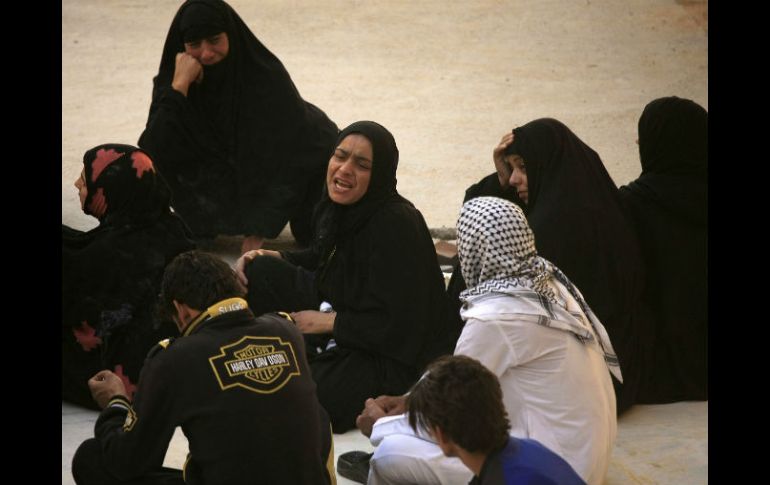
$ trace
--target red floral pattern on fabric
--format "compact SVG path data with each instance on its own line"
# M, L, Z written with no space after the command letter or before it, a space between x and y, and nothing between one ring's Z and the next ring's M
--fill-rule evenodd
M144 172L148 171L155 172L152 162L148 156L144 153L140 151L135 151L131 156L132 162L133 160L132 167L137 171L137 178L141 178Z
M107 149L101 149L97 151L96 157L92 163L92 174L91 178L92 182L96 181L103 170L113 162L123 156L123 153L118 152L113 149L105 150Z
M72 331L75 337L76 341L80 344L84 351L88 352L102 344L101 338L96 335L95 329L90 326L87 321L83 321L79 327L74 327Z
M93 196L89 204L89 210L94 217L100 218L106 213L107 207L107 203L104 194L103 188L99 187Z
M128 376L123 373L123 365L119 364L115 366L114 373L122 380L124 385L126 389L127 396L126 396L129 400L133 400L133 395L136 389L136 385L131 382Z

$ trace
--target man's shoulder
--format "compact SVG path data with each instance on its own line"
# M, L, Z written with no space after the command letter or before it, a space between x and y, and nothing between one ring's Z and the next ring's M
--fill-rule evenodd
M279 311L277 312L273 312L267 313L254 317L253 322L255 324L270 324L275 327L289 329L295 329L295 323L288 312Z
M278 311L263 314L254 318L258 321L270 321L279 322L282 324L289 323L293 323L293 320L291 316L288 312Z
M161 340L150 349L147 356L148 359L152 359L165 350L171 347L178 339L174 337L169 337L171 338L166 338Z
M270 312L257 316L251 315L239 322L234 326L225 331L228 335L239 334L243 336L260 337L279 337L293 341L302 340L302 335L297 328L295 323L288 312Z

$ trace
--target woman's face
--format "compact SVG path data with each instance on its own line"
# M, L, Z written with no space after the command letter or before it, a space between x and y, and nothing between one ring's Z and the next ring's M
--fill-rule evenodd
M88 194L87 188L85 180L85 171L83 170L80 176L75 180L74 186L79 190L79 196L81 204L81 209L84 209L84 205Z
M371 142L363 135L355 133L345 137L337 147L328 164L326 184L329 196L333 202L343 205L350 205L356 203L366 194L370 182L373 160L373 150Z
M505 160L511 170L511 175L509 179L509 184L515 188L518 196L524 203L528 203L528 188L526 167L524 159L520 156L516 154L505 156Z
M193 57L205 66L212 66L222 61L229 54L229 39L225 31L221 33L208 37L194 41L185 43L185 52Z

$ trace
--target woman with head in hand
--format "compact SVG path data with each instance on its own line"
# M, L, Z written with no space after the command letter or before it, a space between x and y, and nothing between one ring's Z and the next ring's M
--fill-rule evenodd
M312 237L311 218L313 206L320 199L326 161L338 131L337 126L318 108L302 98L281 61L262 44L233 9L222 0L187 0L179 9L171 23L162 54L158 73L154 79L152 102L145 130L139 140L139 146L151 154L172 191L172 206L186 221L196 236L245 235L242 251L260 248L265 238L275 238L289 221L297 243L307 245Z

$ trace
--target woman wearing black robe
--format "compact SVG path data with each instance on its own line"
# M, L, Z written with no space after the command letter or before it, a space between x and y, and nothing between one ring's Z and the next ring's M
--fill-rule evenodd
M148 151L170 186L174 210L185 220L195 235L210 236L220 234L247 235L242 250L260 248L263 238L275 238L289 220L296 240L304 246L312 239L311 220L313 206L320 199L327 158L338 132L337 126L318 108L302 99L284 66L254 35L233 9L222 0L188 0L179 9L173 20L166 39L158 73L154 80L152 102L146 128L139 140L139 146Z
M691 100L674 97L656 99L646 106L638 122L638 139L642 173L638 179L620 188L621 199L636 229L646 269L645 299L654 313L655 335L652 370L641 386L638 401L644 403L661 403L685 400L708 400L707 362L708 318L707 306L708 284L707 252L708 240L707 206L708 166L708 112Z
M597 153L583 142L564 124L554 119L545 118L532 121L508 133L495 151L496 166L499 172L486 177L466 191L465 201L480 196L494 196L504 198L521 206L534 233L540 254L561 268L581 290L586 300L606 328L618 356L624 379L623 385L614 379L618 415L635 403L639 385L648 363L651 332L648 310L640 303L644 275L639 246L633 229L623 214L617 190ZM511 169L508 163L515 154L522 158L526 168L526 203L517 193L517 187L510 183ZM459 309L458 295L466 286L456 270L448 290L455 307Z
M173 322L159 323L154 317L155 302L165 265L178 254L195 247L188 230L180 218L169 211L169 189L156 173L151 159L142 151L130 145L108 144L89 149L84 156L84 171L74 185L79 189L83 212L99 219L99 226L85 233L62 224L62 399L98 410L86 382L100 370L109 369L122 377L128 390L132 393L147 353L160 339L179 334Z
M353 428L366 399L384 394L404 393L418 378L423 367L438 355L451 353L454 345L446 328L447 305L443 280L430 234L421 213L396 191L397 146L391 134L378 123L361 121L348 126L340 134L328 167L326 191L316 210L316 237L312 246L304 251L256 251L247 253L235 264L242 277L244 263L250 260L245 269L249 304L255 313L279 310L295 312L292 316L306 337L310 363L318 389L319 399L330 415L334 431L343 432ZM329 302L334 313L316 311L322 302ZM369 145L370 152L362 151L353 142ZM359 199L349 195L357 190Z

